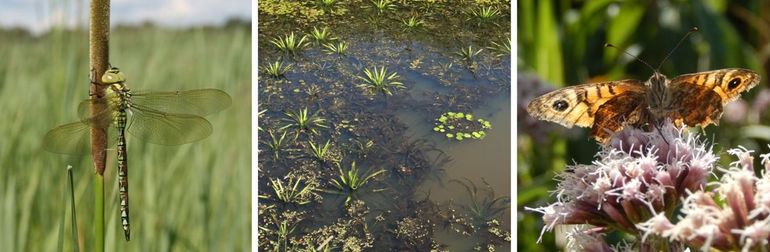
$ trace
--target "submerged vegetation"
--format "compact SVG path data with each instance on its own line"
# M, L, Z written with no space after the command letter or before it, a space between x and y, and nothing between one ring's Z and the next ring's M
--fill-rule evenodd
M359 174L359 170L354 160L347 171L341 166L338 163L338 172L337 177L331 180L330 183L342 194L346 195L345 204L347 205L351 199L353 199L356 195L355 193L362 189L370 180L381 174L385 173L385 169L380 169L369 173ZM374 189L371 191L376 192L380 191L383 189Z
M469 45L468 47L462 48L458 50L455 54L461 57L465 62L469 64L474 61L477 57L483 50L483 49L474 50L472 46Z
M326 53L329 54L336 54L343 55L346 53L348 45L344 41L340 41L336 44L332 43L323 44L323 45L326 49Z
M259 58L268 62L278 60L290 68L277 78L264 69L258 77L259 107L259 204L260 250L271 251L448 251L466 251L475 248L507 250L504 240L509 239L510 205L508 189L496 181L493 187L500 196L486 197L492 188L477 189L476 197L465 195L466 189L455 183L444 183L444 180L468 177L469 181L479 181L480 174L457 174L469 167L453 165L469 157L451 151L470 142L445 141L430 134L436 119L448 111L464 111L460 119L455 112L451 121L463 139L491 135L491 123L477 117L496 118L498 101L507 101L510 90L510 57L506 57L505 38L509 36L510 7L499 1L448 1L444 0L410 1L375 0L339 1L318 0L314 1L285 0L281 1L259 1ZM495 25L477 25L476 17L469 23L469 11L489 6L497 18L490 18ZM479 167L495 174L510 174L506 166ZM443 186L451 187L451 196L431 195L431 191L446 190ZM468 57L457 54L459 46L469 49ZM494 158L505 164L507 155ZM489 138L472 144L490 144Z
M509 207L510 199L509 197L496 197L494 192L484 180L484 184L488 187L480 189L470 180L466 178L464 182L460 180L454 180L450 181L460 184L466 191L470 199L469 204L463 205L462 208L466 210L470 215L473 224L477 227L483 228L487 223L496 219Z
M491 42L492 46L486 47L491 51L496 52L495 56L499 57L503 57L507 55L511 55L511 42L510 38L506 38L499 42L493 41Z

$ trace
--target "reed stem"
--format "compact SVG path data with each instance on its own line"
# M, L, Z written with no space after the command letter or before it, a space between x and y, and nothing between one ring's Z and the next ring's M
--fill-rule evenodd
M110 0L90 0L89 31L89 47L90 71L89 96L93 99L103 98L105 94L104 90L106 86L102 85L100 77L107 69L109 64L110 4ZM95 222L95 251L104 251L105 247L104 220L104 178L103 176L106 164L107 130L108 125L97 125L91 128L91 147L93 161L96 174L94 186L95 196L94 214ZM96 116L97 110L97 106L91 106L91 112L92 116Z

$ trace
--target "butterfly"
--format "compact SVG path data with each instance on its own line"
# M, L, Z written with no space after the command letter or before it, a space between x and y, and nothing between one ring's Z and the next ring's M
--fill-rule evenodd
M656 70L645 83L634 79L585 84L567 87L550 92L536 98L529 103L527 110L530 115L538 119L555 122L570 128L574 126L591 127L591 134L597 142L606 144L614 133L622 130L624 126L630 125L639 128L670 118L676 125L699 126L705 127L710 124L717 124L723 112L724 106L755 86L760 82L760 75L750 70L738 68L730 68L682 75L670 80Z

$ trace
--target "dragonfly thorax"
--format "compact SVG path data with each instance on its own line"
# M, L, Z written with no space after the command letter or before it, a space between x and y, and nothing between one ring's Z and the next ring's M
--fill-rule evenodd
M116 110L125 110L131 107L130 101L131 93L129 89L122 83L117 83L111 84L109 89L107 89L107 95L111 106Z

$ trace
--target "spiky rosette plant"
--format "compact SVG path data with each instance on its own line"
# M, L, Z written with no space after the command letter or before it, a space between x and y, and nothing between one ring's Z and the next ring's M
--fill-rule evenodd
M433 129L434 132L442 133L449 139L454 139L458 141L462 141L465 139L483 139L486 135L486 130L491 129L491 124L489 121L479 118L475 120L473 115L469 113L457 112L446 112L436 119L436 125Z

